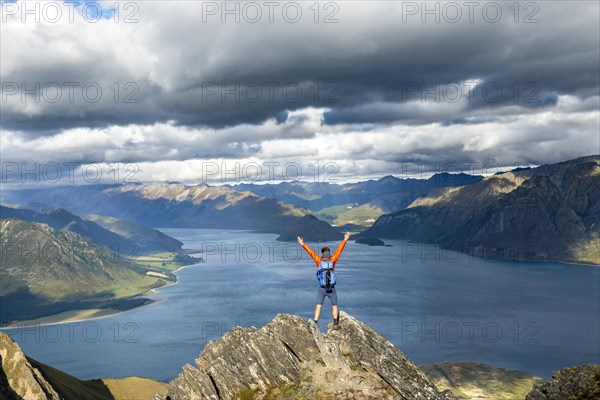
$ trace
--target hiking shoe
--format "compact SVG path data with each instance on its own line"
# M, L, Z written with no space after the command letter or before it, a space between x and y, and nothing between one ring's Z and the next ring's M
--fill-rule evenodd
M333 326L332 326L334 330L336 330L340 329L340 326L339 321L335 321L333 324Z

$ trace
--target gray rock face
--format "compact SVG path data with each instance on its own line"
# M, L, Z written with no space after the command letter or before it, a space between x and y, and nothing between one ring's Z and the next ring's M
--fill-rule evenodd
M58 394L44 378L40 372L30 364L25 355L11 337L3 333L0 333L0 399L15 400L21 399L28 400L59 400L60 398Z
M367 325L344 313L343 329L331 331L332 339L338 343L341 354L353 365L357 364L369 371L373 371L380 376L400 394L407 399L442 399L436 388L411 360L406 357L400 350Z
M545 381L535 384L534 388L527 394L526 400L577 400L600 399L600 364L588 364L586 365L576 366L565 368L553 373L551 381Z
M173 400L206 399L233 399L241 393L252 398L269 398L282 399L298 396L306 398L317 398L441 400L456 399L448 393L439 393L437 389L413 363L396 347L368 326L345 313L340 312L341 328L325 335L314 325L297 316L282 314L277 315L273 321L261 328L235 328L220 339L209 343L196 361L197 369L187 364L178 377L170 383L167 399Z

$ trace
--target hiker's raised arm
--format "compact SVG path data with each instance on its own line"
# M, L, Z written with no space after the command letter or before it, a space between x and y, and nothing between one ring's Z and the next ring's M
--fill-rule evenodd
M335 251L331 258L333 262L337 262L348 240L351 235L350 232L346 232L342 241Z
M318 266L320 260L317 254L309 247L305 244L303 238L299 236L297 238L298 242L302 247L309 255L317 265Z

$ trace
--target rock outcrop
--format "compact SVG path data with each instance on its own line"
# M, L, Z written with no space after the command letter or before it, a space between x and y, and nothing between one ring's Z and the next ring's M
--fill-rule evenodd
M577 400L600 399L600 364L588 364L586 365L576 366L565 368L553 373L551 380L537 383L534 387L527 395L525 400Z
M146 378L130 377L119 379L99 379L83 381L73 376L26 356L9 335L0 332L0 400L101 400L128 399L143 400L166 394L167 384Z
M10 336L0 333L0 399L13 400L44 400L48 399L55 400L61 400L58 394L42 375L38 369L34 368L19 347Z
M396 347L370 327L341 311L340 317L341 326L339 330L330 329L328 334L323 334L317 326L293 315L278 314L273 321L261 328L235 328L218 340L209 342L196 362L196 367L186 364L177 378L170 383L166 399L175 400L214 399L232 399L237 397L283 399L296 397L334 399L386 399L441 400L456 399L449 392L440 393L421 371Z

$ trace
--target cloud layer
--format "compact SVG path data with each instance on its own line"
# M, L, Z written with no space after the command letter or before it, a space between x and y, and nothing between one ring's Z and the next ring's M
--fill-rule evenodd
M460 2L423 3L419 2L322 2L316 7L307 2L229 2L225 11L221 2L136 2L121 3L111 11L112 2L98 2L72 10L62 4L62 19L53 23L51 11L39 5L39 22L24 12L26 2L2 3L1 47L2 109L2 157L4 161L101 163L133 162L145 165L146 179L194 179L193 163L209 160L285 160L307 164L315 161L336 162L345 177L399 172L402 163L421 162L497 163L502 165L541 164L600 152L599 122L600 8L596 2L535 2L515 4L482 2L469 8ZM90 18L99 3L104 7L104 19Z

